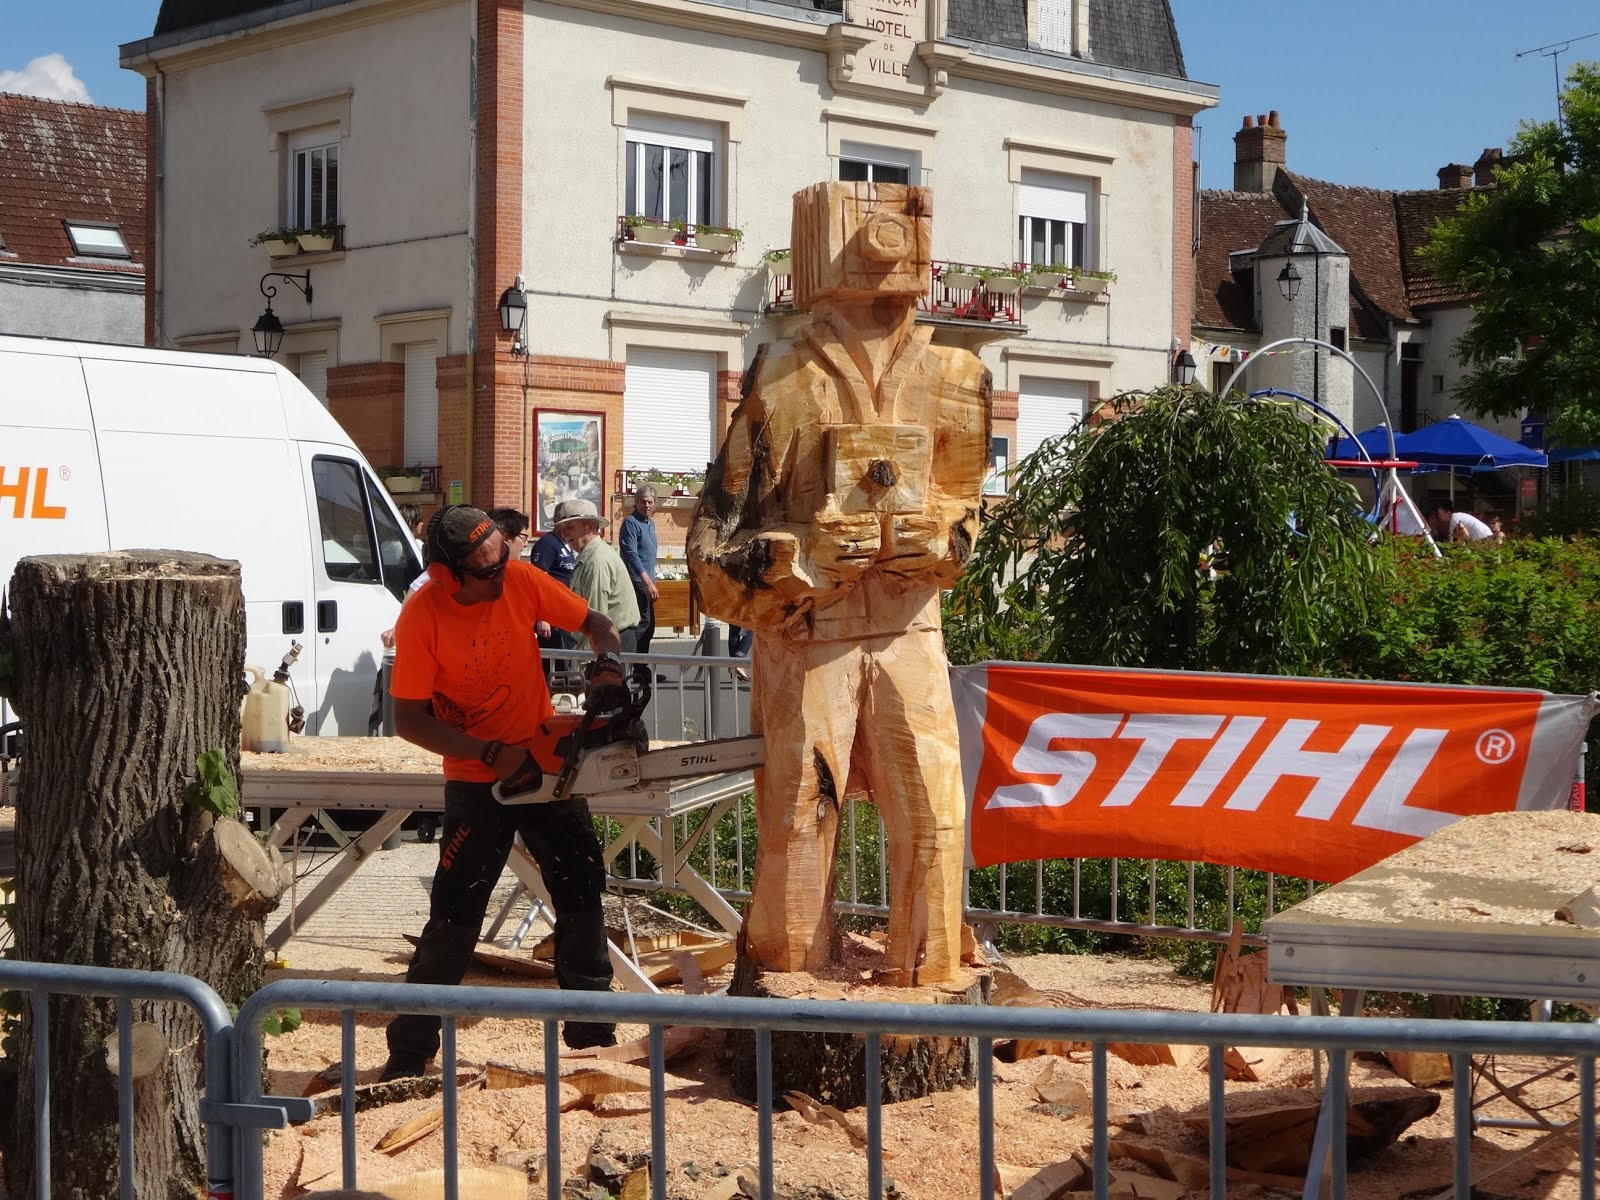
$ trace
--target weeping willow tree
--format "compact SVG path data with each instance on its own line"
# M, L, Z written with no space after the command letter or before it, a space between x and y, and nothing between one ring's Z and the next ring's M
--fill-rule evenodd
M1218 396L1195 387L1118 395L1108 417L1046 442L1012 472L1007 499L991 511L966 569L946 601L946 637L952 661L1013 660L1280 674L1317 674L1336 668L1341 644L1383 595L1383 580L1356 493L1323 464L1324 433L1296 405Z

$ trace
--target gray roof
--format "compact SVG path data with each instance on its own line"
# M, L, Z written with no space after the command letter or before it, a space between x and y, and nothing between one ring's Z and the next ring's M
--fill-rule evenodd
M1177 78L1186 78L1183 57L1169 0L1090 0L1089 21L1090 58L1098 64ZM1027 0L949 0L950 35L961 39L1025 50L1030 49L1027 39Z
M1093 60L1100 63L1177 78L1187 78L1180 43L1169 0L1090 0L1090 49Z
M1261 243L1256 252L1257 257L1270 257L1288 255L1346 255L1345 251L1311 221L1307 206L1303 201L1300 216L1276 222L1272 230Z

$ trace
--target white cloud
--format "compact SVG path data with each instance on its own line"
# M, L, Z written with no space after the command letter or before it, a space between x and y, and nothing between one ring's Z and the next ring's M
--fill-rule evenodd
M91 103L91 97L86 86L76 75L70 62L60 53L51 53L33 59L21 70L0 70L0 91L78 103Z

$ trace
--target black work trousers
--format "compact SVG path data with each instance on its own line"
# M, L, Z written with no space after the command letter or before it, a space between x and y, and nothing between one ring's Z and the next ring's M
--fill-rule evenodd
M519 833L537 864L555 907L555 974L561 988L608 991L613 981L601 903L605 877L603 855L584 799L518 806L502 805L493 799L490 784L447 780L439 862L432 884L430 914L406 975L407 983L459 984L471 962L491 895L505 866L515 835ZM440 1042L440 1017L404 1013L391 1020L386 1033L391 1057L420 1065L434 1057ZM572 1048L612 1042L615 1028L608 1024L567 1022L563 1037Z
M655 603L640 581L634 579L633 588L640 615L640 622L631 628L636 631L636 651L641 654L648 654L655 629Z

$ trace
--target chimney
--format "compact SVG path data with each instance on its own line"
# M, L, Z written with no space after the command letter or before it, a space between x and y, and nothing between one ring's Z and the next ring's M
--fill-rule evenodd
M1271 191L1279 169L1286 164L1286 133L1281 129L1278 110L1272 110L1268 114L1253 118L1247 115L1240 130L1234 136L1236 150L1233 187L1235 191L1263 193Z
M1451 163L1446 165L1438 171L1439 189L1465 189L1473 186L1473 168L1465 164Z
M1491 186L1495 183L1494 172L1501 162L1503 156L1501 148L1493 147L1484 150L1474 165L1473 172L1473 186L1481 188Z

